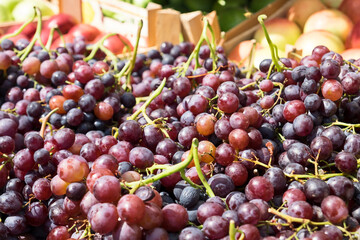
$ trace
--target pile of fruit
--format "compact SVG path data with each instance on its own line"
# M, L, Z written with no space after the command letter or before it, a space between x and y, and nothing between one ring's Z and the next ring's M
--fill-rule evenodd
M206 19L200 40L196 45L186 42L175 45L165 41L158 50L151 50L145 54L136 54L138 43L134 44L134 54L128 59L120 59L102 44L111 34L107 35L94 44L86 44L85 37L79 35L62 47L50 50L53 30L46 45L41 41L42 23L38 21L36 31L31 41L19 40L15 43L5 36L0 41L1 96L0 127L0 236L4 239L117 239L157 239L243 239L247 240L298 239L359 239L360 224L360 172L359 168L360 136L356 132L360 126L360 60L347 59L323 46L316 46L310 54L299 61L289 58L279 58L274 44L269 37L263 23L264 16L260 16L259 21L263 28L271 50L271 59L263 59L258 68L240 69L225 57L223 47L217 47L207 34L210 27Z
M360 6L360 0L322 1L324 0L296 0L288 10L285 17L277 17L270 20L265 23L271 39L277 43L280 57L287 57L288 51L287 45L293 46L296 50L302 50L297 54L303 57L311 55L313 48L319 45L323 45L341 54L346 58L360 58L360 18L357 12ZM265 35L262 29L258 28L252 37L256 40L255 66L258 66L262 59L270 57L270 53ZM238 44L229 55L230 59L245 65L248 60L252 43L249 39ZM297 57L295 53L292 57Z
M51 4L44 0L2 0L0 3L0 23L2 23L12 21L19 21L19 22L27 20L33 16L33 6L37 6L41 11L44 17L45 16L50 16L54 15L54 9L53 9Z

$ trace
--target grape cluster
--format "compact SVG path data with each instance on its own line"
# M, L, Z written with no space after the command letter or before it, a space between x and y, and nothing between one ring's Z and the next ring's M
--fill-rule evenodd
M357 158L360 154L360 136L356 132L360 126L360 85L359 60L344 60L342 56L322 46L316 47L311 55L303 58L299 62L291 58L264 59L258 69L240 69L225 57L223 48L210 45L193 44L186 42L175 45L165 41L158 50L151 50L146 54L138 54L129 60L117 58L103 48L87 45L82 37L77 37L74 41L52 51L25 41L2 40L0 55L0 110L0 237L6 239L112 239L116 240L135 239L228 239L263 240L280 239L354 239L360 236L360 172ZM207 40L206 30L201 39Z

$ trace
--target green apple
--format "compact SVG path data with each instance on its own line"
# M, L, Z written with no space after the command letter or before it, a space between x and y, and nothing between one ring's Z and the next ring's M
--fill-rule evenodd
M293 45L301 33L301 31L297 24L285 18L275 18L265 22L266 28L273 43L277 46L279 50L285 51L285 48L287 44ZM267 46L268 44L264 33L262 28L259 28L255 33L254 39L262 45Z
M14 8L21 0L2 0L1 2L0 0L0 5L4 6L8 11L10 13L12 12Z
M146 7L150 1L151 0L133 0L132 3L134 5L139 7L146 8Z
M8 10L7 9L7 8L2 5L0 5L0 22L4 22L11 21L12 19L11 15L10 15Z
M54 13L52 9L46 5L43 1L35 0L26 0L22 1L16 5L12 12L12 15L15 21L19 21L21 22L26 21L34 16L34 11L33 7L36 6L40 9L43 16L49 16L54 15Z

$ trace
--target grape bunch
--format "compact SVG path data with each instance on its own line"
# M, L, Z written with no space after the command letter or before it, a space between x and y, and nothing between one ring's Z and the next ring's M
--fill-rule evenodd
M197 45L186 42L177 45L167 42L162 43L159 50L151 50L145 54L135 54L129 59L118 58L99 43L90 45L80 36L54 51L36 43L38 35L31 41L2 39L0 55L0 236L4 239L105 239L109 240L224 239L266 240L279 239L358 239L360 230L360 174L358 158L360 154L360 136L357 132L360 127L360 60L349 60L323 46L316 47L312 54L297 61L292 58L263 59L258 70L251 66L240 70L235 63L228 61L221 46L215 46L204 31ZM205 29L211 29L205 19Z

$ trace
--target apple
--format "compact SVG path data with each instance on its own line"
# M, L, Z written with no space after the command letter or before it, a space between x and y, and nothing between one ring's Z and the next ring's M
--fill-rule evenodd
M20 0L4 0L0 1L0 22L5 22L14 20L13 19L11 13L16 4L18 4Z
M330 32L338 36L344 43L346 39L350 33L353 27L353 24L349 17L340 11L335 9L326 9L317 12L311 15L306 22L304 28L304 32L309 32L315 30L325 30Z
M106 39L105 40L103 44L104 48L105 47L115 54L120 54L126 51L127 51L124 44L125 43L129 46L132 51L133 49L133 47L129 40L127 38L120 34L116 34L116 35L111 36ZM106 34L100 34L93 42L95 43L101 39Z
M339 8L339 7L343 1L344 0L322 0L323 3L329 8Z
M34 16L34 8L32 7L37 6L40 10L43 16L49 16L54 15L54 13L52 9L43 1L37 0L26 0L19 2L15 7L12 12L12 15L15 21L24 22L30 19Z
M355 25L360 19L360 13L359 15L360 4L360 0L343 0L340 6L339 5L339 10L341 11L349 17Z
M345 60L354 59L356 60L360 58L360 48L349 48L351 49L347 49L341 53L341 54Z
M61 37L57 38L52 42L51 49L55 49L60 46L63 46L63 42L61 38L59 38ZM63 38L65 42L66 43L72 43L74 39L74 36L70 34L65 34L64 36L63 34Z
M21 0L3 0L0 2L0 6L1 5L7 9L9 13L11 13L15 7Z
M100 33L100 31L95 27L89 24L80 24L76 25L70 29L71 30L67 33L75 37L78 36L83 36L85 39L85 41L93 41Z
M61 13L53 16L46 22L45 27L46 28L53 28L58 27L61 32L65 34L74 26L78 23L77 22L76 19L72 16L68 14Z
M253 46L253 42L250 40L246 40L244 41L243 41L238 44L232 49L228 56L228 59L235 62L241 66L246 66L247 63ZM259 49L260 48L260 44L256 42L255 49Z
M51 30L50 28L46 28L42 29L40 36L40 38L43 44L46 44L49 38L49 37ZM56 31L55 30L52 41L56 40L59 36L58 32Z
M23 29L22 34L27 36L27 38L31 38L34 34L36 30L37 24L35 22L31 22ZM18 24L9 28L6 32L7 34L12 33L16 31L20 28L22 24Z
M275 18L265 22L265 26L273 43L277 46L279 50L284 51L287 44L293 45L301 33L301 31L297 24L285 18ZM260 28L255 32L254 39L259 43L264 46L268 45L265 35L262 28Z
M312 55L312 51L316 46L323 45L327 47L331 50L338 53L342 52L345 48L343 43L341 39L339 37L332 33L324 30L315 30L313 31L304 33L299 37L294 45L296 49L301 49L302 51L302 56Z
M360 48L360 22L359 22L355 24L352 30L347 39L345 44L346 48Z
M269 47L267 46L260 46L258 50L257 48L254 55L254 67L258 69L261 62L262 61L265 59L271 59L271 52ZM278 50L278 54L280 58L282 57L286 57L286 55L284 51L280 50Z
M321 1L322 0L296 0L290 8L287 13L287 17L289 20L294 22L298 24L301 28L301 30L304 26L306 21L309 17L312 14L316 12L327 8L326 7Z

